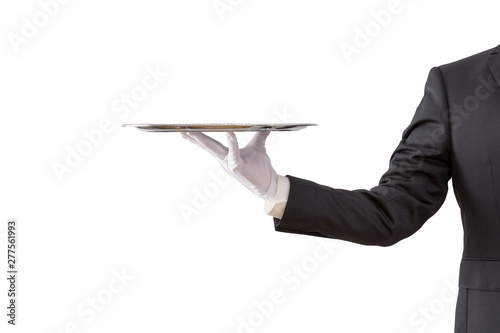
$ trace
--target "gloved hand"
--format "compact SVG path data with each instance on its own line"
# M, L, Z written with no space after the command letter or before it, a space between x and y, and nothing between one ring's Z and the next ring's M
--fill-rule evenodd
M227 132L228 147L226 147L216 140L200 132L181 132L182 137L204 149L214 156L226 171L240 182L252 192L263 199L273 202L276 194L277 182L277 174L272 165L269 157L266 152L265 145L265 141L270 131L259 131L253 137L249 143L243 148L239 149L236 135L232 132Z

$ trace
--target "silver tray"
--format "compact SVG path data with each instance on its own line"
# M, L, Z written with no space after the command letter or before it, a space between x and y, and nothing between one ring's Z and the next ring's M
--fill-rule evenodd
M199 124L123 124L122 127L134 127L140 130L150 132L235 132L258 131L295 131L303 129L309 126L317 126L317 124L311 123L286 123L264 124L233 123L201 123Z

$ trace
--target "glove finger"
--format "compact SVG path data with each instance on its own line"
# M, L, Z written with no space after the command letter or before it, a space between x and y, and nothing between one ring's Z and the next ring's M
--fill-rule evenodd
M205 150L205 147L204 147L194 138L189 135L189 133L185 132L181 132L181 136L185 139L199 147ZM215 157L217 157L210 151L208 151L209 153Z
M212 154L219 159L223 159L226 155L228 151L226 147L216 140L200 132L186 132L186 135L194 141L190 141L195 143Z
M253 136L251 140L247 145L248 146L261 147L265 147L265 142L270 133L270 131L259 131Z
M198 145L198 142L193 138L186 132L182 132L180 133L183 138L197 145Z
M236 136L233 132L227 132L226 134L228 141L228 166L232 166L233 167L239 164L240 160L241 160L240 156L240 152Z
M194 144L202 148L203 148L199 143L198 141L197 141L193 138L186 132L181 132L181 136L185 139Z

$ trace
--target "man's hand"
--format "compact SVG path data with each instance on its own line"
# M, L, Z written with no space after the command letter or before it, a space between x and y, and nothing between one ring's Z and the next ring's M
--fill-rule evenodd
M186 139L206 150L216 158L225 170L256 195L271 202L274 202L277 184L277 174L272 165L269 157L266 152L265 142L270 131L259 131L253 137L249 143L243 148L239 149L236 135L232 132L227 132L228 143L228 147L226 147L216 140L200 132L182 132L181 135Z

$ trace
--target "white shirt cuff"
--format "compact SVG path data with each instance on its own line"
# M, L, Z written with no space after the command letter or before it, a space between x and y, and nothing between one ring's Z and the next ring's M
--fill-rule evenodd
M269 201L265 199L264 206L264 212L268 215L278 218L281 218L284 212L288 198L290 187L290 183L288 177L284 176L277 175L277 188L275 197L274 202Z

